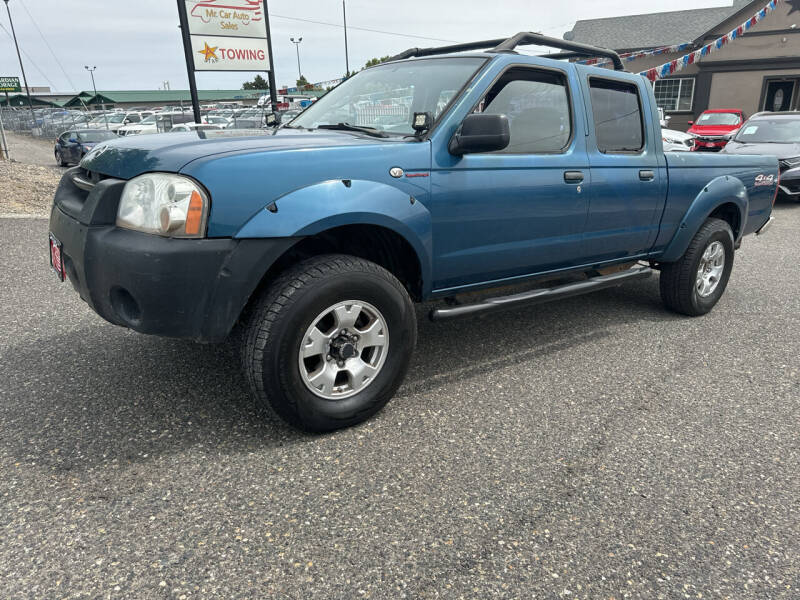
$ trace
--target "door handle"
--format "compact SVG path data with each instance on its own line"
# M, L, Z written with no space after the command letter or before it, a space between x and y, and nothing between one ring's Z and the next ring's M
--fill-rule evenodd
M655 174L653 170L640 170L639 172L639 176L640 180L645 181L650 181L654 180L655 176Z
M583 182L584 178L583 172L579 171L564 171L564 181L567 183L579 183Z

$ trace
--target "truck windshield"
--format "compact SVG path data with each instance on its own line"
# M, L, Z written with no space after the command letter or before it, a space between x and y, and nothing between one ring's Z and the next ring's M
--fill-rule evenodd
M323 125L334 126L340 124L375 129L391 135L413 135L412 120L414 112L430 112L435 119L441 115L451 101L484 63L485 58L459 58L440 58L389 63L364 70L338 86L309 107L287 126L316 129Z

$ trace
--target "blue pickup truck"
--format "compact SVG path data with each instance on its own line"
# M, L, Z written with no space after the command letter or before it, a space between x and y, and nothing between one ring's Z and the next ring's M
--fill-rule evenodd
M405 376L417 335L414 303L441 299L430 318L444 319L572 296L659 273L662 299L669 309L691 316L709 312L725 290L742 237L766 229L779 182L775 157L663 152L656 101L649 80L624 71L616 52L523 32L513 37L442 48L414 49L347 79L286 125L270 132L205 132L135 136L100 145L63 176L55 196L50 222L50 261L61 280L68 279L93 310L110 322L144 333L206 341L237 340L251 392L294 427L319 432L351 425L372 416L391 398ZM515 47L526 44L558 47L562 52L544 57L517 54ZM614 68L587 67L569 59L595 55L608 58Z

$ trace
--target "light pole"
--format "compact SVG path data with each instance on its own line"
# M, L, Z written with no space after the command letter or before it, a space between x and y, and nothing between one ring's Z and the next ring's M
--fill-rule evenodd
M345 0L342 0L343 14L344 37L345 53L346 67L346 71L345 78L349 78L350 75L349 70L348 44L347 35L346 12Z
M5 2L9 20L15 45L19 63L26 91L29 106L33 121L32 127L35 127L36 123L36 119L30 94L30 87L29 87L24 69L20 51L9 7L9 0L4 0Z
M289 40L295 44L297 53L298 75L298 81L302 76L300 65L299 46L302 41L303 37L299 37L296 41L293 37Z
M90 73L93 87L95 101L97 97L97 94L94 76L93 74L97 67L96 66L90 67L85 65L85 69ZM108 128L107 115L103 109L103 115L106 128L107 130Z

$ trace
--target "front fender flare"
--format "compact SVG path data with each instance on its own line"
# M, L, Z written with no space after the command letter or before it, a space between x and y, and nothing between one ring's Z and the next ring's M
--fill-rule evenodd
M718 177L709 182L695 198L684 215L675 234L658 260L662 262L675 262L684 254L694 236L703 224L716 209L724 204L731 203L735 205L739 211L740 225L739 230L735 235L734 242L738 242L744 230L748 212L749 200L746 186L737 178L728 175Z
M432 232L432 217L424 204L406 192L386 184L364 180L330 180L295 190L277 199L268 206L278 210L261 209L233 237L238 238L270 238L311 236L336 227L347 225L376 225L392 230L403 237L415 251L420 264L424 294L428 293L431 280ZM420 195L428 193L419 187Z

